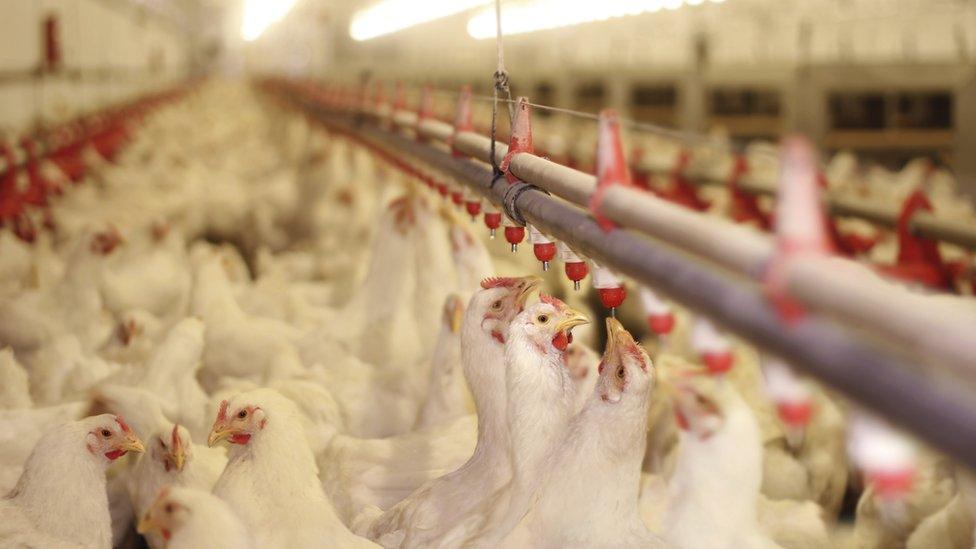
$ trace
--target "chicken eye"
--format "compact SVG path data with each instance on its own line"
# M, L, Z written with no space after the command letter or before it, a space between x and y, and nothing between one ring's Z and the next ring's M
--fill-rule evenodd
M622 367L617 370L616 375L618 379L624 379L625 375L625 368Z
M548 315L542 314L537 317L537 321L541 324L546 324L549 320L549 319Z
M497 300L491 305L491 309L494 310L499 310L501 309L503 304L501 300Z
M242 419L246 418L247 414L247 411L245 410L241 410L237 415L238 418Z
M167 514L171 514L173 511L173 505L170 503L169 503L165 505L164 509Z
M103 429L101 432L102 436L107 438L112 436L110 435L112 435L111 431L107 430L108 429Z

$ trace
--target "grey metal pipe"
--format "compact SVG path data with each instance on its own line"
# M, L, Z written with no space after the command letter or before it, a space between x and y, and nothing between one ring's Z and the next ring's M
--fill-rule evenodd
M521 182L511 186L502 180L494 181L490 170L482 163L452 157L449 153L399 135L369 127L352 128L344 117L335 117L320 111L325 119L356 132L366 140L401 151L448 174L499 204L509 199L522 216L542 230L569 243L583 253L644 284L658 288L685 305L712 317L726 328L777 355L841 391L970 466L976 466L976 394L932 372L923 372L893 351L894 346L879 346L859 334L814 314L792 327L785 326L755 286L738 282L668 246L628 230L602 231L587 213L566 202L541 193Z
M761 273L771 253L772 243L768 236L716 218L708 217L634 189L616 187L606 191L601 211L610 219L626 227L637 229L702 256L724 267L749 276L756 276ZM533 155L521 153L513 156L509 170L520 179L529 182L580 206L587 207L596 185L596 177ZM486 158L489 153L489 139L476 134L465 132L459 135L455 143L459 150L476 158ZM507 146L496 144L496 161L500 162L507 152Z
M967 223L941 218L931 212L919 212L910 219L909 228L914 234L976 250L976 223ZM840 215L860 218L888 228L896 228L900 212L897 208L881 206L865 200L847 196L828 195L824 199L828 212L832 215ZM774 183L757 178L745 176L739 183L739 188L745 192L758 195L775 195L777 187ZM694 184L714 186L726 186L726 180L716 178L699 170L689 169L686 175L688 180ZM637 170L648 173L665 174L669 171L652 163L646 162L638 165Z
M972 373L976 364L976 319L958 310L934 310L930 303L894 284L884 282L864 268L843 269L838 267L851 263L833 258L790 270L787 274L788 287L794 297L810 308L839 316L856 325L868 324L896 342L910 342L913 350L958 372ZM622 226L638 230L749 278L759 279L775 254L774 242L769 236L725 220L701 214L660 199L640 190L616 186L605 193L601 211L606 217ZM579 206L587 207L596 185L596 177L527 153L513 155L510 168L513 174ZM491 140L478 134L463 131L454 142L460 151L479 159L488 158ZM496 161L500 162L508 150L504 144L496 143ZM442 135L450 125L440 123Z

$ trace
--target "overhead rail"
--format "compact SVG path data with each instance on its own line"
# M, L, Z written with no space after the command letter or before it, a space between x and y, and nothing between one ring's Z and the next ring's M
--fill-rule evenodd
M917 235L958 245L970 249L976 249L976 223L969 223L941 218L935 213L921 211L914 214L909 221L910 230ZM849 196L839 196L835 194L825 194L823 199L830 215L856 217L889 228L895 228L898 224L900 213L899 209L875 204L869 201ZM719 177L712 171L702 166L695 166L693 162L691 167L682 173L686 181L697 185L726 187L729 183L727 177ZM773 196L776 192L776 182L761 177L746 174L737 183L740 190L755 195ZM672 169L643 159L635 164L634 168L639 171L661 175L671 174Z
M726 166L719 166L716 170L715 154L708 154L706 160L696 159L692 150L690 162L682 169L646 158L636 159L630 166L637 173L669 177L679 173L685 182L698 186L729 187L729 177ZM914 235L960 246L976 252L976 221L969 222L944 218L935 213L927 211L916 211L908 221L908 228ZM882 227L893 229L897 227L901 213L900 208L876 204L871 201L835 193L823 193L823 201L829 215L859 218ZM736 179L737 190L755 196L775 196L777 187L775 180L763 175L746 172ZM654 134L675 142L694 137L683 132L654 127ZM697 142L711 153L729 146L698 137ZM559 108L539 106L556 113L585 114ZM651 131L650 124L634 124L638 131ZM733 159L736 155L743 156L741 152L729 150L723 152ZM474 96L481 101L491 101L491 96ZM596 115L585 113L587 118L597 119ZM451 92L437 91L434 93L447 94ZM424 121L429 124L437 120ZM729 162L730 169L735 162Z
M853 324L873 326L895 342L907 342L927 361L940 361L960 372L976 375L976 338L971 337L976 318L963 312L947 312L932 308L925 297L905 291L902 287L884 282L863 267L849 264L849 269L838 269L839 258L811 260L789 278L789 291L805 305L843 318ZM759 280L775 257L774 241L771 236L728 221L690 210L633 187L614 186L603 195L602 214L616 223L659 239L750 279ZM532 154L518 153L511 158L510 171L518 177L583 208L590 204L596 185L596 176L573 169ZM445 143L453 132L452 126L441 121L426 119L418 123L414 113L398 111L393 114L393 121L402 128L414 128L421 136ZM474 158L487 160L490 148L490 138L471 132L460 132L454 138L454 147ZM500 163L509 150L505 144L496 143L496 161Z
M934 303L932 297L916 295L882 280L851 261L808 254L788 258L773 239L728 222L685 209L628 186L610 186L602 196L601 214L620 227L607 232L587 210L597 178L524 152L512 155L508 166L514 182L495 176L487 163L491 141L470 131L455 132L449 124L429 119L420 120L407 111L385 109L381 118L332 100L314 87L280 81L268 83L268 88L328 127L356 139L386 157L407 158L446 175L502 207L511 219L522 220L587 256L721 323L724 327L834 387L969 465L976 465L976 389L958 379L972 380L976 365L975 316L961 308ZM778 273L788 296L810 310L800 321L786 322L770 298L766 279L772 269ZM496 144L496 160L505 158L509 147ZM454 152L444 145L452 138Z

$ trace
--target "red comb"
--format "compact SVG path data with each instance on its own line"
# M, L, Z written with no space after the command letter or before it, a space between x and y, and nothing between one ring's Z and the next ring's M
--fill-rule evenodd
M228 400L223 400L220 405L217 417L217 421L225 421L227 418Z
M129 427L121 416L115 416L115 420L119 425L124 433L131 433L132 431L130 427Z
M567 308L566 304L560 300L552 296L545 294L540 294L540 301L544 303L548 304L554 307L559 311L563 311Z
M517 286L519 282L519 278L509 277L490 277L481 281L481 286L483 289L500 288L511 288Z

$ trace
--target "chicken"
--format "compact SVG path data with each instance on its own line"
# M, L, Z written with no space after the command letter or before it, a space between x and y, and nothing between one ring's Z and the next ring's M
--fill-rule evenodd
M102 347L99 351L99 355L107 360L118 363L135 364L141 364L148 360L165 329L166 325L154 315L138 309L124 312L119 316L113 336Z
M447 297L444 304L439 334L432 358L430 378L426 399L418 414L415 428L422 428L454 420L473 411L470 393L463 377L463 370L460 365L460 331L464 313L464 304L457 295L452 294Z
M33 402L30 395L28 374L16 359L12 350L8 348L0 350L0 409L28 409L33 407Z
M15 488L0 503L0 545L9 547L24 546L32 547L51 546L110 548L112 540L106 488L105 471L111 462L131 451L144 452L144 446L120 417L104 414L61 425L45 434L36 445Z
M970 549L976 544L974 537L974 528L976 528L976 484L971 473L957 468L956 475L957 492L946 506L924 519L908 538L906 545L906 549L924 549L934 547Z
M565 364L565 353L572 328L588 321L586 317L552 297L541 295L541 301L529 307L513 320L508 332L505 349L507 406L506 411L510 444L509 459L512 474L507 483L465 514L449 532L438 541L438 546L495 547L507 536L529 510L543 480L548 458L565 437L565 431L575 410L575 388Z
M954 491L954 484L952 466L947 458L931 453L922 453L910 492L899 500L891 501L878 491L874 484L869 484L862 493L857 505L853 535L855 546L859 548L883 548L902 545L923 520L943 508L951 501Z
M532 547L567 548L589 548L664 547L665 543L646 528L638 512L638 490L640 486L640 467L645 446L648 399L653 380L653 366L646 353L616 319L607 318L608 337L595 390L590 394L582 411L573 419L567 435L548 466L549 473L532 510L503 544L509 546L521 534Z
M317 456L322 486L333 501L341 518L349 524L359 522L356 532L365 535L370 524L382 514L427 483L460 467L471 455L476 445L477 419L474 415L467 415L442 426L414 431L392 437L368 439L337 435L327 449Z
M11 230L0 231L0 280L0 293L15 293L23 288L27 284L32 268L32 251L29 245L16 237Z
M145 373L137 386L147 390L164 402L168 418L172 421L183 425L195 436L201 438L206 434L206 408L208 396L198 382L196 376L201 364L204 349L205 331L203 322L194 318L185 318L174 325L156 347L145 365Z
M0 409L0 466L20 468L28 458L38 440L48 431L63 423L77 420L83 418L88 407L86 401L77 401L54 406L4 410ZM0 493L9 487L0 483ZM19 476L19 471L13 480L16 481Z
M575 410L580 412L592 395L598 379L598 369L600 361L600 355L587 346L577 342L574 334L574 343L567 348L566 364L576 387L576 397Z
M318 482L316 463L302 425L300 413L295 404L272 389L257 389L236 396L228 401L222 402L208 441L210 446L224 440L231 442L228 465L214 487L214 494L224 500L246 525L257 546L271 548L319 547L324 544L345 547L371 547L376 545L351 533L340 520Z
M19 354L38 350L60 335L70 334L78 339L82 348L88 350L100 347L111 334L114 324L110 314L103 310L103 301L98 287L104 260L122 241L117 229L111 228L106 231L94 233L87 232L77 237L72 244L64 274L54 287L27 291L0 299L0 344L9 345Z
M762 453L759 428L753 415L738 393L728 381L700 375L669 375L666 383L672 384L669 392L674 402L676 416L681 427L679 454L674 475L669 484L668 502L664 517L662 535L669 544L677 548L722 547L773 547L778 546L760 531L756 508L762 477Z
M254 546L245 526L224 501L204 490L175 487L161 490L149 509L140 520L138 527L139 532L146 535L157 535L166 541L165 546L169 549L248 549Z
M540 284L539 277L493 278L482 281L482 289L471 297L461 325L461 364L475 403L478 433L477 443L473 455L458 469L423 486L374 521L369 530L369 537L386 546L418 547L424 545L453 526L455 520L509 480L511 472L508 454L508 437L505 404L504 347L510 323L521 312L528 297Z
M188 304L191 279L183 237L178 230L172 230L167 222L158 222L133 233L133 237L119 254L114 254L102 273L101 290L106 307L116 315L135 309L146 311L160 318L179 318L185 311Z
M193 488L210 492L226 466L227 459L223 450L194 444L188 431L182 426L175 424L167 430L165 425L146 438L147 450L136 461L129 472L127 481L129 494L136 516L141 516L146 513L155 497L164 486L172 486ZM162 544L151 544L157 546Z
M206 326L205 337L203 379L212 386L215 380L227 375L250 378L261 382L278 377L286 377L300 372L301 361L297 358L293 343L300 335L297 329L285 323L266 318L249 316L240 307L235 298L221 258L211 257L203 260L197 269L193 291L191 310L202 319ZM294 362L282 360L288 356L296 357Z

